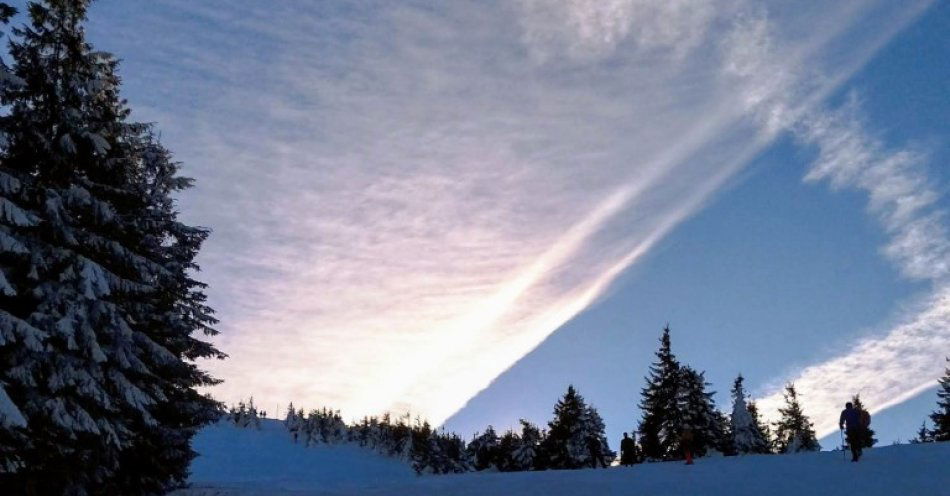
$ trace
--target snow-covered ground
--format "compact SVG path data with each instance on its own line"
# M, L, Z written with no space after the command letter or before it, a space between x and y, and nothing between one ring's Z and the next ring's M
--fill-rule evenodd
M199 455L192 464L190 480L195 488L211 486L238 490L202 492L193 490L184 494L216 495L277 494L279 490L288 490L290 495L302 490L304 494L331 489L358 495L357 489L371 485L389 484L398 481L411 481L417 478L414 471L405 463L352 444L305 446L295 443L281 422L264 420L259 430L252 428L239 428L228 422L222 422L204 429L195 437L193 447Z
M850 463L838 452L774 456L754 456L699 459L693 467L673 462L638 465L630 468L512 473L470 473L458 475L416 476L406 464L355 446L323 446L307 448L292 443L280 423L269 421L259 430L237 428L227 424L219 424L203 430L195 439L195 449L201 454L192 465L192 489L176 492L175 496L274 496L347 495L539 495L635 495L639 496L692 495L728 496L883 495L950 496L950 443L890 446L868 450L860 463Z

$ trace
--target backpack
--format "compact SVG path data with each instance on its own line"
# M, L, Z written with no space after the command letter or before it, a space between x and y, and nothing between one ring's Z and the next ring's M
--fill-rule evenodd
M862 410L859 412L860 416L860 425L865 428L869 428L871 421L871 416L866 410Z

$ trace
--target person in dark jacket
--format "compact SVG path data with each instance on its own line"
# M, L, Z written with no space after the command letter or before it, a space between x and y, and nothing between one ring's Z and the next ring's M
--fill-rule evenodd
M852 402L848 402L839 417L839 429L844 429L846 434L846 439L852 454L852 462L857 462L862 454L862 446L861 437L864 427L861 420L861 412L853 406Z
M637 461L637 447L635 438L628 437L628 433L624 432L620 445L620 463L624 466L629 466L635 464Z

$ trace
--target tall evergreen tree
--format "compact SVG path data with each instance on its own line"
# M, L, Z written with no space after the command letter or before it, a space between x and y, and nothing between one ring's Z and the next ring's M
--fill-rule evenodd
M778 453L791 453L803 451L817 451L821 449L816 437L813 425L803 412L798 399L798 394L793 383L788 383L783 394L786 404L785 408L779 408L780 418L776 423L776 442Z
M602 466L612 458L612 454L607 443L602 420L594 408L588 406L582 397L573 386L569 386L568 390L555 406L554 417L549 423L548 433L543 442L543 449L547 468L558 469L571 469Z
M862 432L860 438L862 448L871 448L878 441L874 437L874 432L868 425ZM852 399L853 407L860 411L867 411L860 399L860 394L855 394Z
M747 402L743 383L744 379L741 374L735 380L732 390L733 406L730 422L731 428L731 434L735 451L739 454L752 454L769 452L768 442L763 435L757 422L752 413L755 405Z
M472 461L474 469L479 471L498 468L499 448L499 439L496 432L493 427L489 425L484 433L476 435L468 445L469 456Z
M614 459L616 455L609 447L609 443L605 433L605 425L598 411L591 405L587 405L584 411L581 423L581 436L586 442L590 456L590 466L595 469L596 467L607 468Z
M27 421L20 409L6 391L2 373L0 373L0 475L13 473L22 468L23 461L18 449L28 441ZM11 366L10 356L32 357L34 353L41 351L42 333L38 330L22 326L18 330L8 319L0 318L0 356L7 358L0 366ZM20 185L6 176L0 175L0 216L4 224L10 222L9 216L18 210L11 210L3 191L16 190ZM0 58L0 94L5 93L12 88L21 86L24 82L14 75L4 59ZM21 243L17 249L17 241L9 236L7 229L0 227L0 252L5 253L17 251L23 254L26 249ZM12 16L16 14L16 9L5 2L0 2L0 25L6 26ZM15 291L6 278L4 272L0 271L0 296L15 296ZM8 137L0 126L0 143L7 143ZM0 32L0 37L6 33Z
M465 449L465 444L461 437L454 433L452 434L440 434L439 438L440 448L445 460L444 468L441 473L462 473L472 470L472 464Z
M670 328L667 324L660 339L660 349L656 352L657 360L650 366L650 375L646 379L646 386L642 391L642 398L639 406L642 412L642 418L638 426L643 454L646 459L659 460L675 458L679 456L677 447L682 421L677 403L677 395L680 379L680 365L671 350Z
M502 436L499 442L497 454L497 465L500 471L526 471L535 470L539 468L537 455L543 438L540 430L528 421L521 419L521 433L509 430Z
M500 437L497 454L497 461L498 469L503 472L517 471L521 469L514 460L514 454L518 448L521 442L520 437L517 433L509 429Z
M716 427L716 433L717 437L713 447L721 454L727 456L734 456L738 454L735 448L735 445L730 416L719 410L714 411Z
M425 444L413 450L414 466L418 473L422 472L437 474L460 473L472 470L464 449L464 443L460 437L454 434L447 434L432 429ZM427 423L414 430L414 435L422 439L427 428Z
M511 459L512 465L517 470L522 471L535 470L543 468L540 464L540 459L538 455L542 445L545 435L538 427L524 419L520 419L520 423L522 428L519 437L519 443L511 454Z
M34 491L45 494L88 493L141 494L162 492L183 481L193 453L188 444L196 429L217 416L219 405L193 388L216 382L191 361L203 357L223 357L213 346L191 335L195 332L214 335L212 311L204 303L203 285L193 279L194 258L208 232L179 223L171 194L190 185L145 125L126 122L129 112L119 94L115 59L89 47L82 27L88 0L50 0L29 5L30 25L14 31L18 39L11 43L12 72L21 84L3 86L0 98L10 111L0 121L6 139L0 151L0 343L0 380L9 398L27 422L26 435L13 440L15 452L21 455L17 477L11 480L13 493Z
M692 431L693 435L692 447L694 456L702 456L713 449L718 449L724 436L719 414L716 410L713 399L714 392L706 391L709 384L705 381L704 374L697 371L688 366L683 366L679 370L680 383L677 393L677 409L680 413L681 418L680 429L688 429Z
M774 443L772 436L771 429L767 422L762 420L758 412L757 404L753 400L749 400L747 407L748 411L753 421L753 425L755 426L759 436L765 441L765 446L762 453L772 453Z
M930 418L934 425L934 429L931 431L932 437L935 441L950 441L950 365L945 370L944 376L939 381L940 387L938 391L938 409L931 414ZM950 358L945 359L950 363Z
M198 269L195 259L208 233L206 229L189 226L180 222L173 196L192 186L192 179L179 175L180 165L172 160L171 153L158 142L150 127L135 124L128 127L133 132L126 136L126 145L135 167L133 193L141 201L124 209L123 215L138 216L138 243L134 251L142 258L156 263L154 276L140 281L151 287L122 303L135 324L136 335L146 337L151 343L143 344L137 355L149 373L138 371L135 377L143 390L152 389L157 400L149 409L155 423L137 425L132 442L122 455L119 475L121 484L131 495L139 487L152 493L183 482L194 453L190 447L190 440L200 427L216 419L221 406L208 396L197 393L196 387L219 383L194 363L197 358L226 357L209 343L194 335L212 336L216 334L212 309L206 305L205 285L192 276ZM105 72L111 75L116 63L110 59ZM257 424L264 413L255 411Z

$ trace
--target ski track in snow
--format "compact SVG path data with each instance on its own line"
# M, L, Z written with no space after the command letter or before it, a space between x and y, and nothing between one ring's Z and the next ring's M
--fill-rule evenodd
M260 431L220 424L203 430L196 438L194 446L201 456L193 463L192 488L175 492L172 496L359 495L584 495L588 494L670 496L676 495L791 496L832 494L950 496L950 474L945 465L950 453L950 443L890 446L867 450L860 464L848 463L841 452L788 455L767 455L721 458L700 458L692 467L676 462L645 464L622 468L510 473L469 473L458 475L416 476L407 464L352 445L306 447L290 442L288 434L278 422L265 421Z

